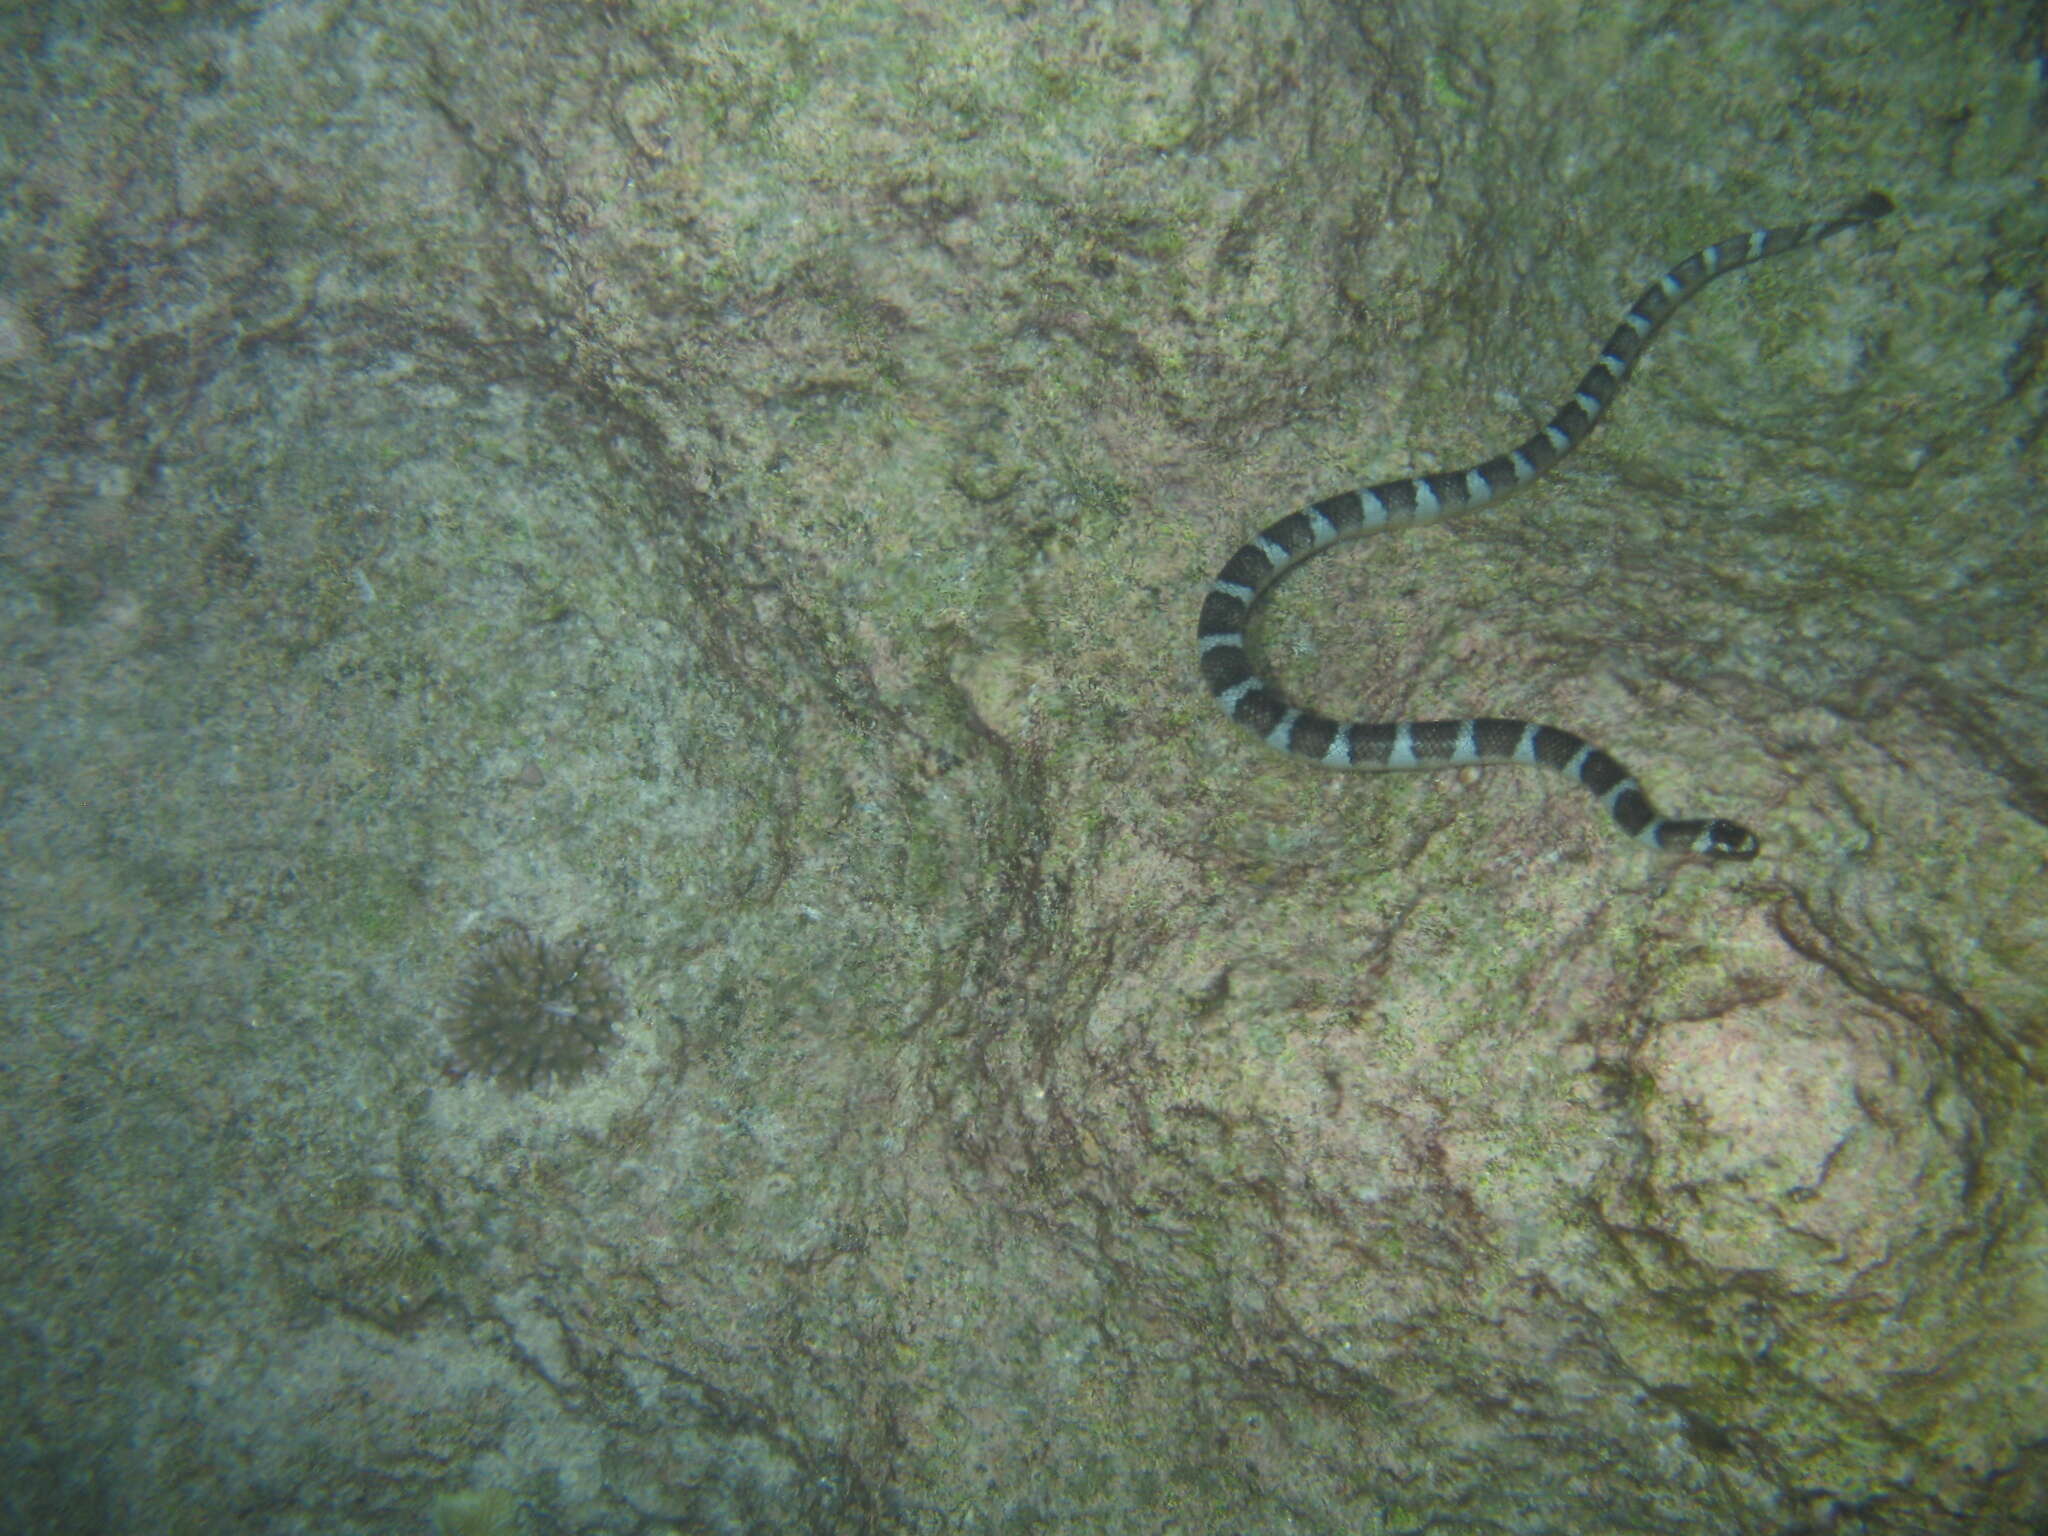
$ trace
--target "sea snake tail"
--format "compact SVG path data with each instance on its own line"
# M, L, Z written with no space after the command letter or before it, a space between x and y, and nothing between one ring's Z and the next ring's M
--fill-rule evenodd
M1391 527L1419 524L1493 500L1544 475L1590 434L1648 344L1681 304L1726 272L1883 218L1894 208L1884 193L1874 191L1830 218L1756 231L1725 240L1685 258L1637 297L1569 398L1543 428L1509 451L1468 469L1388 481L1334 495L1274 522L1236 550L1212 583L1200 613L1197 633L1202 676L1224 712L1275 748L1339 769L1414 770L1518 762L1549 767L1577 780L1603 806L1624 834L1660 850L1721 860L1755 858L1759 840L1746 826L1720 818L1669 818L1660 814L1628 771L1607 753L1566 730L1510 718L1345 723L1291 703L1278 688L1255 673L1247 646L1247 624L1263 593L1291 566L1336 543Z

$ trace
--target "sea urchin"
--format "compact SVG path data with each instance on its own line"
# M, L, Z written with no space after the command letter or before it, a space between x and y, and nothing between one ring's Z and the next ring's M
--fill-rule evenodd
M447 1025L457 1075L479 1074L492 1077L507 1091L571 1082L600 1062L606 1050L618 1042L617 1025L627 1013L626 996L602 948L593 940L579 938L557 943L537 936L518 923L506 923L480 948Z

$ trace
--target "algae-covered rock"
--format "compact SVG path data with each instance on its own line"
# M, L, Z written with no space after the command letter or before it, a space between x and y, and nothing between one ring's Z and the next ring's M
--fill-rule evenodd
M7 18L0 305L0 830L5 1526L90 1531L1289 1532L2023 1536L2048 1521L2043 1072L2048 1072L2048 778L2040 41L2017 12L1922 5L876 6L664 0L516 5L289 2L18 9ZM1672 807L1738 814L1765 842L1749 866L1659 861L1549 774L1344 777L1265 751L1214 709L1193 654L1204 587L1245 536L1313 496L1502 452L1554 409L1633 295L1686 252L1750 226L1824 216L1876 188L1893 217L1717 282L1672 323L1590 444L1508 506L1324 555L1272 594L1258 643L1298 697L1361 717L1528 715L1598 739ZM587 1070L461 1080L445 1044L490 934L552 943L529 1034L600 1000Z

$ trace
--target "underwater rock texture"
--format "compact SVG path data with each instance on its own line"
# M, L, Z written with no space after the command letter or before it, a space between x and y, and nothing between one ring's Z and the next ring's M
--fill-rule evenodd
M2028 1533L2048 1517L2048 1241L2040 1176L2048 1118L2048 807L2041 40L2021 9L1823 3L1315 5L400 4L18 8L5 33L0 618L5 1317L0 1523L12 1529L354 1531L490 1522L530 1531ZM1706 239L1834 209L1874 186L1901 206L1885 224L1721 282L1674 324L1599 437L1553 479L1497 512L1325 556L1275 596L1265 646L1303 697L1371 712L1531 714L1593 735L1672 805L1741 813L1766 839L1753 867L1676 869L1622 843L1581 793L1533 773L1348 780L1263 753L1214 711L1191 658L1201 588L1242 536L1307 497L1504 448L1556 403L1639 285ZM441 1078L439 1016L478 933L510 917L602 941L635 1005L604 1073L533 1095Z

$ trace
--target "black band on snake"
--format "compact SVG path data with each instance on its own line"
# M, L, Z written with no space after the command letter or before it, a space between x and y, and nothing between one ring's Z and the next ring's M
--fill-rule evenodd
M1547 425L1512 450L1466 470L1393 480L1332 496L1276 521L1235 551L1212 584L1198 619L1199 664L1206 683L1227 715L1276 748L1336 769L1419 770L1502 763L1538 764L1568 775L1593 794L1625 835L1662 851L1720 860L1755 858L1759 840L1747 827L1722 818L1674 818L1661 815L1632 776L1610 755L1566 730L1509 718L1345 723L1296 705L1254 671L1247 647L1248 620L1264 592L1290 567L1335 543L1391 527L1418 524L1491 501L1544 475L1590 434L1643 351L1677 308L1721 274L1874 221L1893 211L1890 199L1875 190L1834 217L1734 236L1687 257L1642 293L1607 340L1600 355Z

